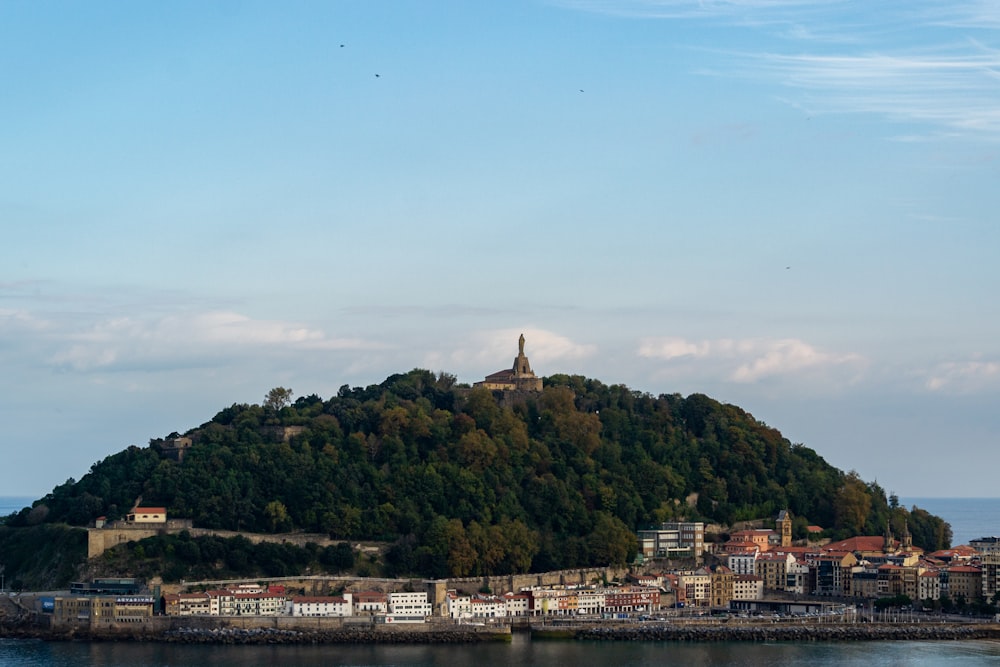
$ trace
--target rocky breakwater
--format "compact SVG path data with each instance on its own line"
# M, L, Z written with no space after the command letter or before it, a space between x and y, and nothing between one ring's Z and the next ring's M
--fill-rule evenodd
M710 642L733 641L766 642L786 641L791 642L824 641L942 640L1000 639L1000 626L993 624L848 624L782 625L774 624L726 625L694 625L644 624L629 626L610 626L579 628L573 632L573 637L582 640L684 641L689 642Z
M232 644L455 644L510 640L509 630L505 629L488 632L460 626L440 627L430 630L409 630L399 627L385 628L374 626L339 627L339 629L291 630L260 628L247 629L235 628L181 628L164 632L159 638L161 641L177 643Z

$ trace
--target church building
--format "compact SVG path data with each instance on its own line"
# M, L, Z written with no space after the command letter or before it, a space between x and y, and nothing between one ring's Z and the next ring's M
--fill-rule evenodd
M525 339L522 333L519 338L519 352L511 369L506 369L490 374L482 381L474 383L474 387L483 387L490 390L509 391L541 391L543 386L542 378L536 376L531 369L528 359L524 352Z

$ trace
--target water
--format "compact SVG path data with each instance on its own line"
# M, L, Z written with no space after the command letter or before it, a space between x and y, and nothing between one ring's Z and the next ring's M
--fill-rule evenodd
M910 498L900 500L900 504L908 508L914 505L942 518L951 525L953 533L952 546L967 544L972 540L990 536L1000 536L1000 498Z
M33 501L38 498L18 496L0 496L0 517L5 517L13 513L18 512L25 507L30 507Z
M441 646L188 646L168 644L91 643L0 640L0 665L7 667L203 667L249 667L281 664L308 667L358 666L467 667L540 667L552 665L635 667L658 667L666 665L737 667L807 664L811 667L900 665L936 667L943 664L956 667L1000 664L1000 642L979 641L961 642L868 642L788 644L750 644L746 643L682 644L677 643L534 641L518 635L512 644Z

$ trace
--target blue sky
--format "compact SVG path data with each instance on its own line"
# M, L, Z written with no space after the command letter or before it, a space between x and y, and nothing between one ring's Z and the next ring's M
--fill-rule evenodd
M701 392L738 405L831 461L904 496L996 496L1000 457L1000 328L997 302L1000 192L1000 6L986 1L861 3L832 0L609 0L201 2L0 2L0 77L0 411L5 494L41 495L112 452L201 424L232 403L259 403L272 386L329 398L343 384L368 385L416 367L452 373L468 383L512 363L519 333L538 374L576 373L656 394Z

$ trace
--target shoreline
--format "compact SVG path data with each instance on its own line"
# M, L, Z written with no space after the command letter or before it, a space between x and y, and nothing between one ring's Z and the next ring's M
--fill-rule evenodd
M79 629L63 631L52 631L35 629L10 632L0 630L0 639L38 640L52 642L121 642L218 645L279 645L346 644L393 644L397 645L464 644L511 641L511 633L499 631L481 632L464 629L424 631L410 631L403 629L389 631L355 628L336 630L293 630L226 628L206 629L182 628L178 630L155 632L128 629L120 630L101 630Z
M885 624L869 623L853 624L779 625L764 623L739 625L713 624L682 626L669 624L625 627L583 627L533 631L533 638L544 639L564 638L582 641L596 641L707 642L777 642L854 641L925 641L948 640L1000 640L1000 624L973 624L951 623L919 624Z
M605 641L699 643L738 642L761 643L767 642L922 641L1000 640L1000 623L971 624L949 623L923 624L872 624L775 625L771 624L707 624L692 626L665 624L634 626L609 625L531 628L526 634L534 641ZM36 627L0 628L0 639L32 639L57 642L131 642L236 645L392 644L396 645L465 644L492 642L510 643L513 639L510 626L490 628L465 626L421 628L363 626L332 629L313 629L243 628L219 626L210 628L181 627L168 630L154 630L147 628L110 628L97 630L78 628L57 631Z

